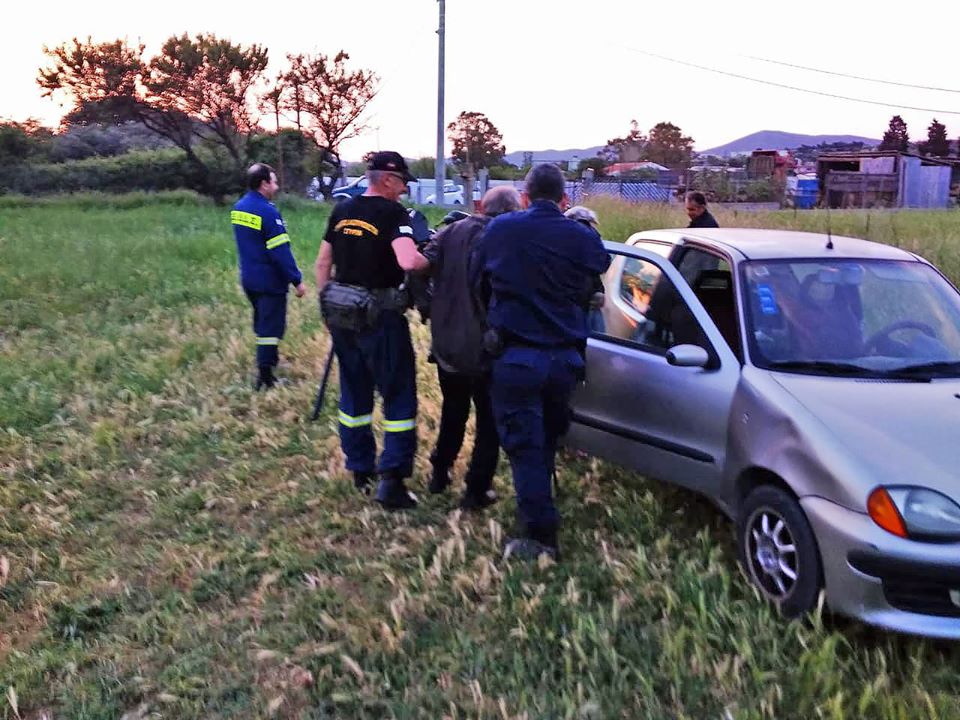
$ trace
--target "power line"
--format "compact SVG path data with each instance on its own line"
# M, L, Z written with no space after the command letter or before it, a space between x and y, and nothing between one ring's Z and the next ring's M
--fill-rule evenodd
M642 50L626 47L627 50L669 62L723 75L753 82L809 94L896 109L929 112L938 115L960 115L960 111L927 108L896 104L835 94L803 88L747 76L668 57Z
M882 84L908 88L954 93L960 93L960 89L945 88L915 84L905 83L861 76L788 63L770 59L753 56L742 56L750 59L781 66L793 68L835 76L855 79Z

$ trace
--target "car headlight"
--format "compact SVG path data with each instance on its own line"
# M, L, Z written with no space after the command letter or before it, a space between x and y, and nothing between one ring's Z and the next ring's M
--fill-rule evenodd
M917 540L940 541L960 540L960 505L941 493L924 488L905 486L877 487L868 498L868 511L872 519L884 529L898 536Z

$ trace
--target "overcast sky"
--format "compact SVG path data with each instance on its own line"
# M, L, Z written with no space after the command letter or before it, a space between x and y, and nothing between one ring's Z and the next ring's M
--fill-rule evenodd
M542 0L447 0L446 123L463 110L484 112L501 131L508 151L592 146L626 133L633 118L644 130L663 120L679 125L701 150L762 129L814 134L855 134L879 138L894 112L903 115L913 138L923 137L934 115L946 125L950 139L960 137L960 67L953 37L960 24L960 2L921 0L883 10L874 2L808 0L787 4L764 1L655 3L633 0L546 1ZM369 133L344 145L343 157L357 159L369 149L395 149L409 157L433 155L436 147L438 2L434 0L325 0L261 3L170 0L153 7L134 2L57 0L19 6L16 17L6 16L4 40L0 45L0 117L21 120L31 116L53 125L68 108L42 97L34 77L48 61L41 48L78 37L104 41L121 37L146 43L148 56L171 34L209 32L243 44L260 43L270 50L270 76L283 68L287 52L349 52L352 66L374 70L381 78L379 94L369 107ZM766 81L919 110L865 104L765 85L656 58L639 51ZM888 85L774 65L748 56L854 75L943 89L925 90Z

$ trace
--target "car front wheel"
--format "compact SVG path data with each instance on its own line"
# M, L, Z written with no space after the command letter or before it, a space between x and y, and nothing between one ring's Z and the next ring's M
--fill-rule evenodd
M816 607L822 584L822 564L815 537L802 509L796 499L784 490L772 485L765 485L752 490L743 503L738 522L738 533L740 560L750 581L789 618L810 612Z

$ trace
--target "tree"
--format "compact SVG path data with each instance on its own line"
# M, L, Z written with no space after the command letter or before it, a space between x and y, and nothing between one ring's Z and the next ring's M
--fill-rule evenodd
M73 103L75 109L87 107L90 117L111 117L114 121L135 120L184 151L192 171L189 185L219 201L239 187L243 169L248 161L248 143L256 125L252 110L253 89L260 81L268 61L267 50L257 45L246 48L208 34L200 34L192 38L185 34L168 38L158 55L149 61L143 59L143 46L132 47L122 40L95 44L89 38L83 43L77 40L44 51L53 59L53 66L40 70L37 81L47 96L63 91Z
M478 112L464 111L452 122L447 125L448 136L452 144L452 155L456 164L472 173L474 169L487 168L500 164L505 154L505 148L501 133L485 114Z
M909 137L906 123L900 115L896 115L891 118L888 129L884 134L881 143L878 147L879 150L895 150L903 152L907 152L909 148Z
M435 168L435 158L431 157L422 157L409 163L409 168L414 177L421 178L434 178Z
M289 56L292 68L284 77L292 88L291 95L298 114L306 115L308 128L321 152L321 165L331 169L329 180L323 183L323 166L317 174L321 179L320 191L328 198L336 182L342 175L343 165L338 151L343 141L360 135L367 127L361 118L369 103L377 95L379 78L372 71L362 70L350 71L346 65L349 55L341 50L332 59L322 54L314 56L301 54Z
M607 141L606 145L597 155L608 165L619 162L640 161L647 139L645 135L639 131L637 120L632 120L630 130L627 135L621 138L613 138Z
M609 164L602 158L598 156L591 158L585 158L578 163L576 170L577 176L582 176L583 172L588 168L593 169L596 177L601 176L605 167Z
M650 131L644 154L645 159L665 166L672 169L683 169L689 166L693 151L693 138L683 135L680 127L668 122L659 122Z
M950 143L947 137L946 127L934 118L932 123L928 128L928 136L927 140L919 145L919 150L922 154L940 157L947 157L950 152Z
M145 70L143 60L144 44L132 47L124 40L95 44L89 36L84 43L75 38L55 48L44 46L43 51L54 60L53 65L39 70L37 81L43 91L43 97L50 97L59 91L65 93L74 107L66 118L69 123L106 122L120 122L131 117L140 99L139 84Z
M38 121L31 119L21 123L13 121L0 121L0 164L5 167L13 166L39 158L44 159L50 142L50 133L39 125Z
M304 96L303 79L306 74L303 55L296 55L288 54L287 58L290 64L290 69L278 78L278 84L284 90L282 107L283 111L293 113L293 118L298 131L302 131L303 127L302 119L304 112Z
M275 136L275 152L277 163L276 170L280 187L285 189L286 185L284 174L284 155L282 145L282 138L280 130L280 117L283 106L283 100L286 89L281 76L277 78L275 86L267 91L261 96L259 106L260 111L274 116Z

